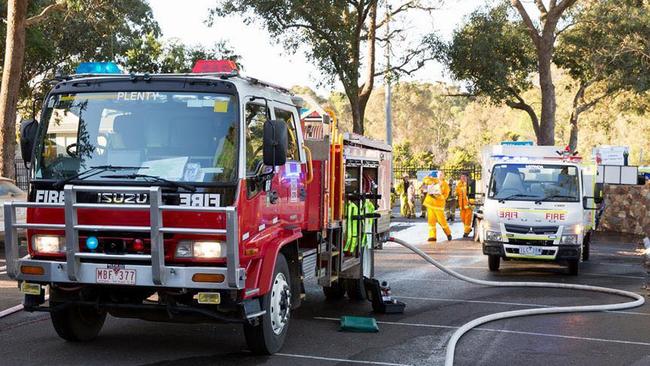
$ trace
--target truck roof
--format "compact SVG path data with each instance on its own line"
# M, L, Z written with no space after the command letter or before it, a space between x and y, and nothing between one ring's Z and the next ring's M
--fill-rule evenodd
M194 80L217 81L231 84L235 86L241 99L250 96L263 97L281 103L297 107L294 97L290 90L281 86L254 78L237 74L223 73L169 73L167 74L83 74L71 75L57 84L62 84L70 82L87 82L115 80L140 80L155 81L186 80L190 79Z

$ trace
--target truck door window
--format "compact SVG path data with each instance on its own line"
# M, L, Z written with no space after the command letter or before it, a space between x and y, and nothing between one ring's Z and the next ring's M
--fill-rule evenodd
M264 124L268 118L268 113L267 109L264 105L252 103L247 103L245 112L246 134L246 172L248 176L257 174L263 162L263 152L262 148L263 144L263 132Z
M295 125L294 116L292 112L276 108L274 109L275 115L275 119L279 119L284 121L287 125L288 135L288 146L287 159L296 161L300 160L298 150L298 146L297 133Z

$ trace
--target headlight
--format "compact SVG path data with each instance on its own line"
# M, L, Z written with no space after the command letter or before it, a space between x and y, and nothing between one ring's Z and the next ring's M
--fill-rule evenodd
M225 257L225 248L221 242L211 241L182 241L177 244L175 257L180 258L220 258Z
M193 249L195 258L218 258L223 257L225 253L220 242L200 241L202 242L194 242Z
M176 250L175 257L180 258L190 258L193 256L192 243L193 242L187 241L182 241L177 244Z
M65 251L65 242L64 237L59 236L43 235L36 235L32 237L32 241L33 247L36 252L43 253L60 253Z
M573 233L577 235L581 234L583 229L583 226L580 224L578 224L574 226L574 228Z
M488 241L498 241L496 242L502 241L501 233L496 231L486 231L486 236L485 240Z
M577 244L578 240L578 237L579 236L571 234L573 235L563 235L561 238L560 244Z

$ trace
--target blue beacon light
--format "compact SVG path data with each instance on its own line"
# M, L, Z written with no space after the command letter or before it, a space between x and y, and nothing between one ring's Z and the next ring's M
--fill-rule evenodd
M86 241L86 245L88 249L93 250L97 249L99 243L97 238L93 236L89 236Z
M122 70L120 69L118 65L112 62L82 62L76 69L76 74L123 74Z

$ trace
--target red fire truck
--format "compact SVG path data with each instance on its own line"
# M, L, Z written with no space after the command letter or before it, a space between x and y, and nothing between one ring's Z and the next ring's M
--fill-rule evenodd
M320 133L303 135L305 121L300 121L301 101L284 88L240 75L231 61L199 61L191 74L122 74L115 64L83 63L74 75L59 79L44 100L40 122L30 121L21 126L21 146L25 160L31 162L31 179L28 202L5 204L6 252L8 274L20 282L26 311L48 311L57 334L68 341L87 341L97 337L107 315L171 322L235 322L243 325L248 346L256 353L269 354L280 350L287 333L291 310L299 306L305 294L304 285L310 277L323 288L326 298L363 297L363 278L373 276L373 250L380 247L389 230L390 146L358 136L340 134L332 116L322 116ZM27 223L16 223L16 209L27 209ZM20 256L20 231L25 230L27 255Z

